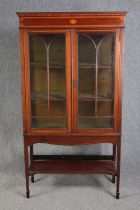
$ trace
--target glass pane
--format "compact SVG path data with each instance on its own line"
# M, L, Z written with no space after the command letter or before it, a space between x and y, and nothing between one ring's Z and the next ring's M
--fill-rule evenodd
M113 119L97 118L92 118L94 119L90 118L82 118L82 117L78 119L79 123L79 129L84 130L84 129L86 130L90 129L92 130L94 128L111 128L113 123Z
M79 107L78 112L79 110L79 116L90 116L94 115L94 114L95 106L94 108L95 104L95 103L92 102L94 101L90 101L89 99L89 102L86 98L86 100L79 100Z
M52 129L59 128L59 129L66 128L66 84L65 51L66 46L65 45L65 34L29 34L29 43L30 65L31 91L31 127L34 128Z
M115 38L114 34L94 33L79 33L78 36L78 128L81 129L107 128L113 128L113 100L114 96L113 92L114 64L114 42Z
M99 98L108 99L112 99L113 97L113 76L114 78L113 72L113 68L111 67L107 67L109 68L100 68L98 71L98 96Z
M39 118L35 117L37 118L32 118L32 127L35 128L39 128L43 129L47 128L58 129L64 128L66 124L66 118L51 118L53 117L49 118Z
M105 34L107 35L103 35L98 45L98 64L101 65L108 65L108 66L113 64L114 56L114 36L109 34L110 35Z
M113 102L111 101L98 101L97 108L98 106L98 112L97 110L98 116L109 116L107 117L111 116L109 117L113 116Z

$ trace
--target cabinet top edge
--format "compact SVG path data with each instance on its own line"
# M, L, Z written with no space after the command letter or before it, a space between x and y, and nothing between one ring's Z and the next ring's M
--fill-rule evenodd
M49 17L56 17L65 16L63 17L68 16L92 16L90 17L95 16L126 16L127 14L127 12L125 11L107 11L105 12L101 11L97 11L95 12L18 12L16 13L18 17L46 17L44 16Z

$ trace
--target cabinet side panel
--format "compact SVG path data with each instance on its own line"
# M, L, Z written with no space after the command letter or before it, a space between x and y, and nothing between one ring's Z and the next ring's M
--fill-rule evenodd
M25 108L26 100L25 84L25 64L24 49L24 30L21 29L20 32L20 60L21 68L20 66L21 72L21 88L22 104L22 112L23 128L23 133L26 133L27 128L25 127L27 127L26 122L26 106Z
M123 88L123 67L124 51L124 29L120 29L120 56L119 71L120 78L119 79L120 83L119 88L120 86L119 93L119 110L118 125L118 129L120 132L121 134L122 119L122 94L123 90L122 92Z
M120 43L120 29L117 29L116 34L116 41L115 58L115 75L114 80L115 78L114 94L115 92L114 99L114 126L115 132L119 132L120 134L120 124L119 126L120 118L120 110L119 106L120 108L121 99L120 95L121 85L121 77L120 60L120 49L121 51L120 46L121 48Z

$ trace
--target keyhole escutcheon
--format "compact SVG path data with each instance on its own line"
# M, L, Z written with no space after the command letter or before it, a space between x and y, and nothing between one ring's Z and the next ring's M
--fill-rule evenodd
M77 87L77 82L78 81L74 80L72 82L72 87Z

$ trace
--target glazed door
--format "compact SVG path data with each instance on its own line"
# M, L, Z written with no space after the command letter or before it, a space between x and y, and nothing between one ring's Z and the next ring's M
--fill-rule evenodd
M113 132L115 121L114 111L115 109L115 82L115 73L116 39L116 33L110 32L84 31L84 32L80 30L74 33L74 46L78 46L73 48L75 62L73 64L73 68L78 70L73 74L73 82L75 87L73 87L74 107L75 105L74 111L75 119L73 129L79 132L85 132L89 131L93 132L98 130L100 132L104 132L106 131Z
M28 100L30 101L28 108L29 115L28 124L28 129L34 132L38 132L42 130L49 132L68 132L70 129L71 103L69 103L71 96L70 88L71 83L70 81L71 77L70 68L70 36L69 31L63 30L56 31L50 30L52 31L38 32L39 33L32 32L28 34L29 58L28 57L29 69L29 87L28 92L29 96Z

